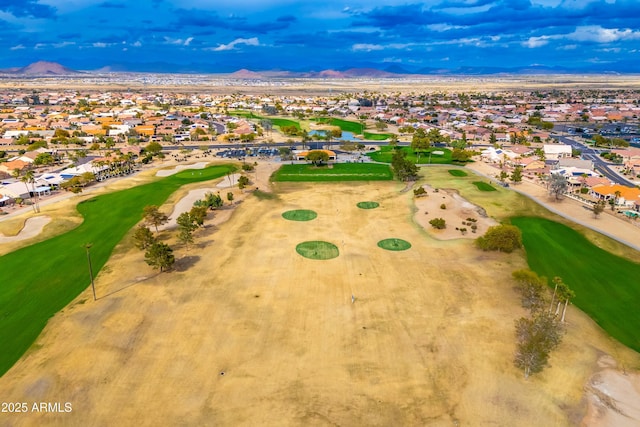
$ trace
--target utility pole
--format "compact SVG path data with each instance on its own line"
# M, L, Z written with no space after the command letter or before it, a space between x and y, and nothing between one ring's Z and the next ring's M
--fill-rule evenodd
M86 243L84 247L85 247L87 256L89 270L92 289L94 301L97 301L95 287L94 283L94 279L92 270L92 266L90 254L90 249L93 245L90 243Z

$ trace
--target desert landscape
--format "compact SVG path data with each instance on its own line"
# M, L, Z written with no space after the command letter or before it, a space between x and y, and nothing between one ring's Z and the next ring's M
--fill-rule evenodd
M257 185L273 192L268 199L235 189L235 204L213 214L191 248L176 246L176 271L161 274L151 269L128 237L120 244L95 281L99 300L92 301L90 288L54 317L28 353L0 380L0 393L5 401L71 403L71 412L11 414L1 418L0 425L52 425L207 424L226 425L511 425L634 425L634 400L623 402L638 380L626 370L638 365L637 354L609 339L590 318L570 307L566 336L545 371L527 380L513 365L515 319L523 315L510 273L527 265L522 256L480 252L467 237L442 240L414 219L434 193L416 203L412 193L396 182L329 183L325 184L278 183L270 185L266 179L273 164L259 164ZM339 257L324 261L304 258L296 252L296 244L311 240L325 240L339 247ZM169 213L194 190L213 188L226 179L184 186L160 208ZM449 192L447 215L466 217L474 202ZM284 220L282 212L307 208L317 213L317 219L301 222ZM376 243L389 237L411 242L410 250L386 251ZM139 183L153 178L154 170L129 179ZM378 201L376 209L358 209L361 201ZM132 184L125 179L113 185L118 189ZM162 240L175 243L175 237L161 233ZM487 208L489 217L497 211Z

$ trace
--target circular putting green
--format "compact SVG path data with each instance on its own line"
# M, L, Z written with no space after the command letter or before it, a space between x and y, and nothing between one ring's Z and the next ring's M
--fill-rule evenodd
M317 212L310 210L291 210L283 213L282 215L285 219L295 221L309 221L315 219L317 216Z
M411 248L411 244L405 240L394 238L388 238L390 239L385 239L378 242L377 245L381 248L386 250L397 251L402 251Z
M379 203L378 202L368 201L363 201L365 202L361 202L357 203L357 207L363 209L373 209L379 207Z
M297 253L307 258L319 260L326 260L336 258L339 254L339 250L337 246L331 243L322 241L309 241L301 243L296 246Z

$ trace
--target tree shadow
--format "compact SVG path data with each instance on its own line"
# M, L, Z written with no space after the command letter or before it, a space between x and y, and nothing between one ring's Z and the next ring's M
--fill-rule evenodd
M97 300L103 299L116 294L129 288L137 284L148 280L162 274L159 270L153 274L148 276L143 276L119 288L108 293L103 295L97 296Z
M188 255L183 257L176 260L173 266L173 270L179 272L183 272L194 266L200 259L200 256L194 255Z

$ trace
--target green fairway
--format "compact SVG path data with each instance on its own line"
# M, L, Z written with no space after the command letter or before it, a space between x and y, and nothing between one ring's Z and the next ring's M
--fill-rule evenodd
M304 257L316 260L326 260L336 258L339 254L338 247L331 243L322 241L308 241L298 244L296 248L297 253Z
M143 207L147 205L161 205L172 193L185 184L218 178L235 169L233 166L223 165L200 170L187 170L151 183L91 198L79 204L77 209L85 219L78 227L66 233L2 256L0 260L4 273L0 291L0 341L2 348L0 352L0 375L4 374L24 353L34 341L45 326L48 319L67 305L90 284L85 243L91 243L91 257L94 274L98 273L110 256L114 248L131 228L142 218Z
M277 118L258 115L250 111L242 110L237 110L235 111L230 111L229 115L246 118L249 119L262 120L262 119L271 121L273 125L278 127L289 126L295 126L299 131L301 128L299 122L293 120L281 118Z
M364 138L365 140L378 141L383 141L389 139L391 135L389 134L384 133L378 134L367 132L364 133Z
M474 181L473 184L481 191L496 191L496 188L495 188L489 184L481 181Z
M536 217L516 217L511 219L512 223L521 229L528 262L531 269L551 280L555 276L560 276L576 294L573 303L586 313L613 337L634 350L640 351L640 313L637 308L640 307L640 265L612 254L590 243L583 235L564 225L553 221Z
M312 210L290 210L292 211L287 211L282 214L283 218L294 221L309 221L314 219L317 217L317 213Z
M451 169L449 170L448 171L450 175L457 177L465 177L469 175L464 171L459 169Z
M317 167L310 164L303 164L283 165L279 170L275 172L272 178L275 181L301 182L344 181L359 181L390 180L394 179L389 165L366 163L334 163L330 169L328 166Z
M343 131L351 132L357 135L362 135L366 126L358 122L349 121L340 119L332 118L321 118L319 119L311 119L321 124L326 124L339 127Z
M418 164L448 164L452 163L450 150L446 148L434 147L416 154L412 151L410 147L401 147L399 148L407 153L407 159ZM379 151L372 152L366 154L374 161L385 163L391 163L394 148L390 146L381 146ZM433 154L434 151L439 152L443 152L443 154Z

